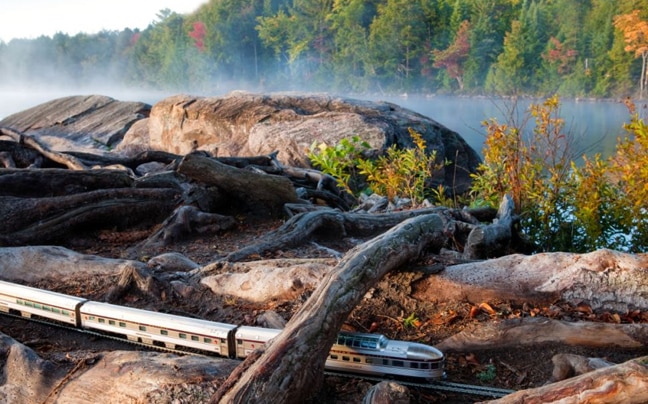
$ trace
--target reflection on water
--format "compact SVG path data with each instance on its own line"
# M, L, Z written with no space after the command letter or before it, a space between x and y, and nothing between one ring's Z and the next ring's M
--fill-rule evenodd
M385 101L392 102L427 116L457 132L477 151L481 153L486 132L481 122L495 117L500 123L508 123L511 110L514 106L512 102L492 99L443 96L433 97L410 97L400 97L384 98ZM561 100L560 116L565 120L565 133L575 137L575 149L579 154L586 153L590 155L597 153L607 156L613 153L617 137L624 133L622 124L629 121L629 114L623 103L607 101L593 102L578 102L571 100ZM170 94L164 94L147 92L109 89L103 91L97 89L75 93L63 90L41 91L31 89L26 91L16 90L0 90L0 119L9 115L60 97L83 94L97 94L106 95L122 101L140 101L152 104ZM518 114L524 112L530 101L519 101L517 108Z
M411 97L388 98L386 100L408 108L431 118L457 132L477 151L481 153L486 132L482 125L483 121L495 118L501 123L510 123L511 110L516 110L518 122L522 120L522 115L528 108L530 101L519 101L517 106L511 101L482 98L450 97ZM565 122L564 133L574 137L574 151L579 155L600 153L605 157L613 153L618 136L625 134L623 124L629 121L630 117L627 109L623 103L610 101L585 101L561 100L560 116Z

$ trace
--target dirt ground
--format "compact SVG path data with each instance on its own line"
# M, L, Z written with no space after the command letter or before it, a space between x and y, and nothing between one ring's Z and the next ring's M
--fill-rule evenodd
M433 345L475 324L511 318L546 315L571 321L584 321L583 312L557 301L549 308L499 301L485 302L480 306L463 301L438 303L418 301L411 296L412 285L434 264L440 265L436 257L430 256L418 267L407 268L389 274L369 292L363 301L349 316L344 328L355 331L381 333L392 339L411 340ZM597 350L551 344L530 347L526 346L502 350L490 350L447 354L447 373L449 381L498 387L517 390L542 385L550 378L552 370L551 356L560 353L573 353L591 357L602 357L617 363L648 354L647 350L626 351L616 350ZM187 315L236 324L253 324L259 314L272 309L287 321L308 297L308 293L293 301L254 304L229 297L217 297L207 294L190 301L171 296L165 301L153 301L135 292L114 303ZM0 330L36 350L44 358L59 362L72 352L98 352L119 349L141 349L127 344L94 338L61 330L53 331L46 327L0 316ZM164 248L156 253L179 252L201 265L212 262L232 251L254 242L269 231L281 225L280 220L250 224L241 223L237 229L223 234L192 238ZM124 232L103 231L83 238L68 241L65 246L79 252L114 258L123 257L127 249L146 236L148 232ZM326 376L323 390L312 401L320 403L339 403L360 402L372 383L357 379ZM71 279L59 285L40 284L35 286L99 300L116 280L116 279ZM411 389L411 402L416 403L467 403L487 399L480 397L441 393L422 389ZM278 251L261 258L277 258L320 257L327 256L325 250L310 243L297 248L285 251ZM314 240L320 245L343 253L361 240L334 239ZM606 319L604 312L599 315L589 313L588 318L602 321ZM141 259L145 260L151 255L142 255Z

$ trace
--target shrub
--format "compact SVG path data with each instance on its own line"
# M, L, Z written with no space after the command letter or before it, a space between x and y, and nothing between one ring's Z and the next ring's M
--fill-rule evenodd
M323 144L311 146L309 157L312 163L323 172L336 178L341 187L355 194L364 191L353 184L366 184L369 191L386 196L392 201L397 197L406 197L410 199L416 204L421 203L428 195L426 183L434 171L442 168L442 164L436 163L436 151L426 154L426 143L420 134L413 130L408 130L416 147L408 149L399 149L394 145L388 148L384 154L375 159L366 158L363 153L369 150L369 145L358 138L344 139L334 146Z

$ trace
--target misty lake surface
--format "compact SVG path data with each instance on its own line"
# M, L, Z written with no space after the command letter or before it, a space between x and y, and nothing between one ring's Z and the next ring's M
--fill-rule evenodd
M487 132L481 123L494 117L501 123L509 123L512 109L516 106L518 119L529 106L530 100L518 101L517 107L512 101L482 97L424 96L393 96L380 98L370 97L366 99L389 101L429 117L460 134L477 152L481 154ZM630 117L624 103L609 101L585 101L561 100L560 116L565 122L563 133L574 138L574 160L579 163L581 154L592 155L599 152L605 157L613 153L618 136L624 135L623 124L629 121ZM61 90L47 92L16 90L10 91L0 90L0 119L9 115L60 97L82 94L100 94L109 96L122 101L140 101L152 104L170 94L155 94L124 90L107 89L100 91L73 92Z
M483 97L456 97L448 96L426 97L415 97L409 96L384 99L429 117L460 134L481 156L486 133L483 122L494 118L500 123L510 123L510 116L515 116L518 124L522 123L531 101L523 99L516 104L510 100L494 99ZM579 162L582 154L593 155L600 152L605 158L614 152L618 137L626 134L622 124L629 122L631 116L623 102L605 101L586 101L560 100L559 116L564 120L563 134L573 137L574 161ZM533 103L542 103L541 99Z

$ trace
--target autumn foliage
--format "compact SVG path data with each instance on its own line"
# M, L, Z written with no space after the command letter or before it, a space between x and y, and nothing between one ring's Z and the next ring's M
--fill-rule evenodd
M644 91L648 82L646 71L648 62L648 22L640 18L640 10L635 10L629 14L619 15L614 18L614 24L616 28L622 31L626 45L625 50L628 52L634 52L636 58L642 57L642 68L640 80L640 98L643 98Z
M204 52L205 48L204 40L207 33L205 23L198 21L193 24L193 30L189 32L189 36L193 39L196 47L199 51Z
M454 41L449 47L444 50L433 50L432 52L434 59L433 67L445 69L447 73L451 78L456 79L461 90L463 89L463 64L468 58L470 47L469 34L470 36L470 21L463 21L458 30Z
M494 120L484 122L488 133L483 152L484 160L474 178L471 203L497 206L497 201L505 194L511 195L515 202L522 229L537 246L538 251L562 251L585 252L601 248L608 248L633 252L646 252L648 244L648 211L645 206L648 199L648 127L635 111L633 102L628 101L632 121L626 125L627 135L619 139L614 155L605 160L600 155L585 157L580 165L574 161L570 148L570 134L563 132L563 120L558 116L559 100L554 96L540 104L532 104L526 115L535 122L529 134L527 121L502 124Z

